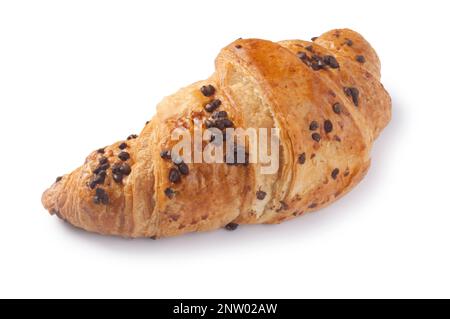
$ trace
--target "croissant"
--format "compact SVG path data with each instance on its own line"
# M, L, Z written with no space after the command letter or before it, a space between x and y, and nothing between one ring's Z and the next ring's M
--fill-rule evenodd
M275 43L258 39L239 39L222 49L215 62L216 70L209 79L192 84L167 97L158 105L156 114L145 126L141 133L92 152L83 165L71 173L57 178L56 182L43 194L42 203L48 211L75 226L92 232L127 237L146 237L157 238L222 228L233 230L242 224L275 224L321 208L343 196L363 178L369 168L371 145L391 118L391 99L380 81L380 61L375 51L361 35L348 29L330 31L310 41L292 40ZM197 127L224 132L228 128L248 128L276 130L275 139L279 146L269 151L278 151L278 169L269 174L263 172L266 163L250 162L246 150L243 161L194 162L186 160L187 152L177 156L172 151L178 141L172 138L174 130L180 128L192 135ZM202 147L221 140L215 133L208 141L202 140ZM237 154L236 147L230 153Z

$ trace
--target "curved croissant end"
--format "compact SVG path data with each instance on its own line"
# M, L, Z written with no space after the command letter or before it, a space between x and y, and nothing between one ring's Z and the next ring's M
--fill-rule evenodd
M328 32L310 42L298 40L283 41L278 43L256 39L240 39L223 48L216 60L216 71L208 80L195 83L164 99L158 106L157 113L140 134L90 153L84 164L73 172L58 179L43 195L42 202L47 210L76 226L90 231L127 237L163 237L227 227L232 230L240 224L265 223L278 223L320 208L338 199L361 180L369 167L371 145L390 120L391 100L380 82L380 64L377 54L363 37L354 31L343 29ZM240 128L277 129L279 146L279 168L271 174L261 173L265 163L253 163L241 165L229 165L225 163L186 163L169 153L176 143L170 136L176 128L182 128L191 134L198 125L223 130L228 127Z

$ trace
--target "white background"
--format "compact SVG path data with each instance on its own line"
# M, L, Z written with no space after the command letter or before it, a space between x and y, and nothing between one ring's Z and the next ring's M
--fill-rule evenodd
M449 19L445 1L218 1L0 1L0 103L1 129L0 179L0 297L146 297L150 298L241 297L257 298L372 297L450 297L450 222L449 195L450 70ZM140 131L146 121L151 118L161 98L192 82L206 78L214 69L213 60L221 48L238 37L256 37L274 40L295 38L306 39L338 27L350 27L365 36L377 50L382 62L382 80L393 98L393 120L374 145L371 170L361 184L344 198L326 209L277 226L248 226L231 233L223 230L154 241L146 239L132 240L99 236L74 229L48 214L40 204L41 193L60 175L78 167L90 151Z

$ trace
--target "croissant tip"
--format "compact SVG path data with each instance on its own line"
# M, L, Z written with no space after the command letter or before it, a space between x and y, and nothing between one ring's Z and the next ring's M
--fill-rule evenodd
M58 209L56 203L56 194L58 193L57 189L59 185L56 185L59 183L55 183L42 194L41 201L44 207L50 214L51 215L57 214Z

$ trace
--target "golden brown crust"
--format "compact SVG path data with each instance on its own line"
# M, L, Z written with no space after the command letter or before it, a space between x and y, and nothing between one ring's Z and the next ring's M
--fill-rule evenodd
M195 83L166 98L159 104L157 113L137 138L119 142L89 155L84 165L52 185L43 195L43 204L48 210L76 226L90 231L127 237L166 237L190 232L216 229L229 224L278 223L329 204L345 194L363 178L370 164L370 149L375 139L390 120L391 100L380 82L380 62L373 48L356 32L346 29L327 32L313 42L295 40L276 43L255 39L237 40L222 50L216 60L216 71L208 80ZM279 128L280 168L275 174L261 175L261 164L237 165L199 163L187 164L188 174L178 176L182 181L172 182L168 177L175 164L161 156L160 152L169 149L176 143L169 138L176 127L183 127L192 134L196 124L204 125L210 115L202 108L213 99L201 93L200 87L211 84L215 87L214 99L221 100L220 110L227 112L235 127L248 128Z

